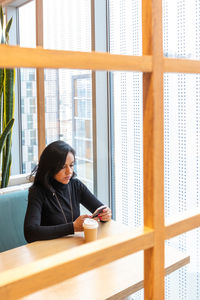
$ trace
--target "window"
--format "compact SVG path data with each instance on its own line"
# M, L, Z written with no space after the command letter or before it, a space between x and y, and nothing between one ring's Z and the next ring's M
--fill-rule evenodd
M92 170L93 166L92 127L91 71L83 70L73 70L59 69L57 70L45 70L45 94L46 144L58 139L64 140L70 144L75 148L77 157L76 162L76 169L78 177L93 191L93 174ZM44 1L44 47L50 49L57 49L83 51L91 51L91 21L90 0L62 1ZM88 174L90 170L92 173Z
M74 70L59 69L57 70L45 70L45 104L46 136L46 144L59 139L64 140L70 144L76 149L80 149L80 137L85 135L85 139L84 150L77 150L77 156L76 167L78 175L80 169L80 177L93 191L93 167L92 126L92 112L91 71L83 70L84 71ZM87 51L91 51L90 14L90 0L62 1L49 1L44 1L44 48L57 49ZM38 160L37 147L37 124L36 71L33 69L20 69L21 87L21 101L22 123L22 156L23 164L22 172L27 173L31 172L31 168L36 165ZM31 1L19 8L19 24L20 46L35 47L35 1Z
M90 190L93 190L93 155L92 132L92 110L91 75L78 75L72 77L72 91L73 97L72 102L72 116L73 136L73 140L72 144L76 150L76 162L77 172L80 178L86 185L90 187Z
M20 68L20 92L21 114L22 145L22 173L30 173L35 165L37 164L38 158L38 154L37 147L38 149L37 136L37 109L36 86L36 73L35 69L26 69ZM19 8L19 38L20 46L27 47L35 47L36 43L35 22L35 1L31 1L24 5ZM31 133L35 137L34 139L30 138Z
M165 122L164 126L165 134L164 146L165 150L165 214L167 222L169 216L174 216L181 212L199 207L199 183L200 131L199 112L200 94L199 75L181 74L166 74L164 76L164 117ZM112 72L111 77L111 123L113 135L112 144L112 200L116 219L133 227L137 227L143 225L143 142L142 137L143 114L142 91L142 77L141 73L121 72ZM170 57L196 59L200 57L199 37L200 7L198 1L174 1L163 0L163 43L165 56ZM141 28L141 1L118 1L110 0L110 49L111 53L142 55ZM166 244L191 254L191 264L165 278L166 290L165 299L200 299L199 256L199 250L200 233L199 228L165 242ZM143 299L143 292L134 295L134 299Z
M113 72L111 75L111 122L111 126L113 134L112 146L112 192L113 206L116 220L121 221L130 226L140 226L143 222L143 201L143 177L142 166L143 162L142 125L142 74L130 72ZM110 0L110 50L112 54L142 55L141 13L141 5L140 1L121 1L117 2Z

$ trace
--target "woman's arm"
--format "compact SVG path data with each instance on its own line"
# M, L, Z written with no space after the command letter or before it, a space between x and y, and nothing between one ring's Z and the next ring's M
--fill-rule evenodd
M54 225L50 226L41 226L41 218L42 214L43 198L44 197L41 192L34 187L35 188L31 188L29 192L28 205L25 217L24 224L24 232L25 238L27 242L31 242L41 240L47 240L61 237L65 235L74 234L74 227L72 222L67 224Z

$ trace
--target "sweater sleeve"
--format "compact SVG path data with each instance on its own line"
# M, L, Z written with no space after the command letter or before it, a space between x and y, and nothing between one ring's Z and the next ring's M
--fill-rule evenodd
M40 191L38 189L34 188L29 190L28 204L24 222L24 235L27 242L32 242L42 240L46 240L53 239L61 237L65 235L74 234L74 230L73 223L64 224L49 226L41 226L42 207L43 205L44 197Z
M103 205L103 203L97 199L95 195L91 193L89 189L80 181L77 179L79 185L80 193L80 203L85 207L92 213L99 207Z

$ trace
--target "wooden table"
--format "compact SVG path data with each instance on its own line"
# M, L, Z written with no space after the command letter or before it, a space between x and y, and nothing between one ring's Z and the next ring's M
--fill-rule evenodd
M60 283L34 293L21 299L32 300L48 299L49 300L64 299L77 300L82 299L93 300L116 299L121 299L143 288L143 251L140 251L117 260L113 262L69 279ZM74 235L48 241L36 242L7 251L0 254L0 272L6 271L29 263L37 260L83 244L84 240L83 233L81 232ZM170 247L166 247L166 255L165 270L166 274L169 274L190 262L190 257ZM100 225L98 236L99 239L125 231L127 227L114 221L111 221Z

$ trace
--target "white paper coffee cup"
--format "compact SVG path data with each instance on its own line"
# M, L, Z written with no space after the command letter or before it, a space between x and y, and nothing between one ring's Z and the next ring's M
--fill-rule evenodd
M87 217L84 221L83 225L85 238L85 242L89 242L97 240L98 223L96 220L88 218Z

